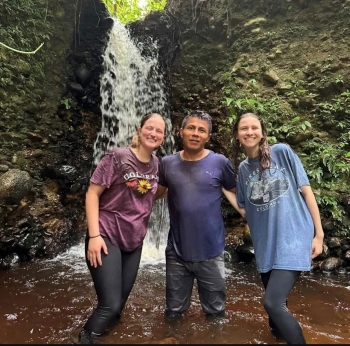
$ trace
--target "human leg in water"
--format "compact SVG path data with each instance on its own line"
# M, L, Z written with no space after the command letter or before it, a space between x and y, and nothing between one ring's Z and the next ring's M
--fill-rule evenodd
M108 251L108 255L101 253L102 261L102 266L92 267L87 260L87 264L93 280L98 302L97 306L87 321L79 335L79 343L95 343L98 338L106 334L119 320L123 309L135 282L139 266L142 251L142 247L132 252L123 252L118 247L111 244L107 238L104 238Z
M262 280L265 288L264 307L269 316L270 327L276 331L278 335L282 336L285 341L289 344L306 344L301 327L295 318L288 309L286 304L288 295L294 286L297 280L300 275L300 271L284 270L275 269L267 273L261 273Z
M272 317L268 317L269 321L269 326L271 329L272 334L277 338L279 339L283 339L277 327L271 318ZM270 271L266 273L261 273L261 278L265 291L270 277L271 271ZM288 299L286 299L286 307L288 307Z

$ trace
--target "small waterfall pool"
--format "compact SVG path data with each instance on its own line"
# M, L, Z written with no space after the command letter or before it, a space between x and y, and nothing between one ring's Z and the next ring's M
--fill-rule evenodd
M226 315L219 319L207 319L201 309L196 290L193 291L191 307L183 319L174 324L169 324L164 320L165 286L164 231L167 214L163 200L155 203L151 219L147 241L144 247L140 270L119 324L103 339L103 343L122 344L172 343L193 344L274 344L279 343L268 330L267 317L261 303L263 292L262 284L253 264L240 263L226 269L227 304ZM71 247L64 253L51 260L40 260L9 270L0 271L0 325L1 344L71 344L71 334L77 333L90 314L96 302L94 288L84 260L84 247L82 243ZM174 140L171 134L171 124L162 75L157 66L157 57L151 54L147 59L141 56L137 44L131 40L124 27L116 21L111 31L104 58L104 73L101 79L101 96L102 126L95 143L93 164L97 164L105 152L116 145L121 146L129 143L141 117L151 112L159 112L165 116L169 133L164 148L164 153L172 153ZM289 299L289 307L301 322L308 344L350 344L350 291L349 276L331 277L315 273L302 276ZM154 45L150 40L148 47Z
M227 285L227 307L225 317L215 320L206 319L201 309L196 290L194 290L190 309L183 319L176 324L170 324L165 321L163 315L165 300L165 263L163 245L157 250L154 246L145 244L139 274L126 306L120 322L103 340L104 343L123 344L163 343L202 344L255 344L259 343L272 344L281 343L270 334L267 324L267 317L261 304L263 289L253 264L240 263L226 269ZM91 279L84 260L84 247L82 243L72 247L64 253L51 260L45 260L29 263L24 266L0 272L1 281L0 292L0 323L1 343L34 344L69 344L71 334L77 332L91 312L95 304L95 295ZM303 276L290 296L289 307L301 323L308 343L313 344L350 344L350 289L348 276L333 277L315 273Z

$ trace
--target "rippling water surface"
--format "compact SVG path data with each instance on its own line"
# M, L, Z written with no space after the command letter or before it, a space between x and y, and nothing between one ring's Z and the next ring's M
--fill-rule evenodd
M202 312L196 291L193 292L192 305L183 319L176 324L169 324L164 321L163 313L165 301L165 264L163 250L158 251L149 247L144 250L141 268L120 322L102 342L107 343L139 344L144 343L194 343L217 344L232 343L249 344L264 343L273 344L282 343L271 335L267 326L267 317L261 303L263 291L259 277L253 265L239 264L227 270L227 307L225 317L217 320L207 319ZM90 314L95 303L95 295L91 280L83 256L83 245L74 246L65 253L52 260L39 261L14 269L0 272L0 330L2 343L49 343L64 344L71 343L70 336L78 330ZM301 323L308 343L313 344L350 344L350 289L349 276L327 276L320 274L309 274L303 276L290 296L289 307Z

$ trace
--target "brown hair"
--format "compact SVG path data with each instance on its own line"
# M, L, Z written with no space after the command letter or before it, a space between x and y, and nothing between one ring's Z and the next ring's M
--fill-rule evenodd
M238 171L239 162L238 158L240 153L243 152L242 147L240 143L237 138L238 133L238 129L240 121L244 118L251 117L256 118L260 123L262 131L263 138L261 140L259 144L259 165L260 175L265 170L270 167L271 164L270 147L267 140L267 131L266 127L261 118L257 115L253 113L245 113L239 117L236 121L233 126L233 140L232 144L233 150L233 156L234 166L237 173Z
M131 141L131 145L129 145L133 148L137 148L139 147L141 143L140 142L140 138L138 132L139 131L136 131L133 136ZM155 116L159 116L164 120L163 116L157 113L150 113L142 118L139 127L141 128L145 125L146 121L150 119L151 117Z

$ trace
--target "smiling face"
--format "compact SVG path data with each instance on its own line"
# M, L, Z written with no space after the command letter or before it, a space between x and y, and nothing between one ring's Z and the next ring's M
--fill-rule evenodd
M236 140L238 140L244 148L246 153L250 157L256 157L259 152L259 145L261 141L265 136L264 136L261 124L258 118L253 116L249 115L248 116L241 118L238 124L237 129L237 133Z
M165 123L162 117L158 114L152 114L138 130L139 137L140 141L140 145L147 151L152 151L159 147L163 143L165 136Z
M187 121L184 127L180 129L180 135L183 140L183 146L186 151L196 152L200 152L204 150L205 144L209 141L210 137L210 131L208 122L195 116L191 116Z

